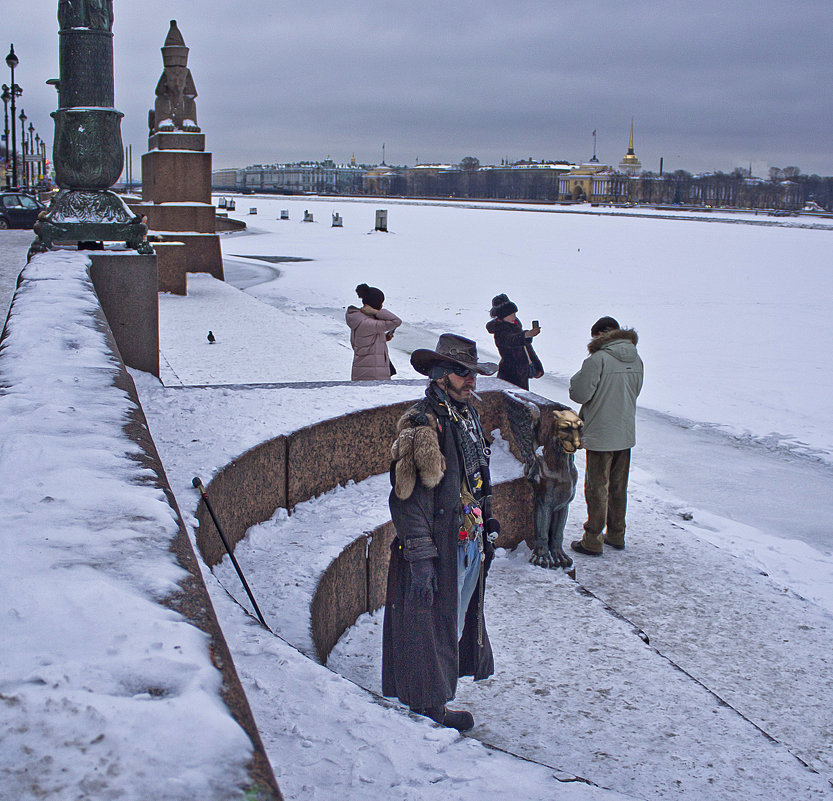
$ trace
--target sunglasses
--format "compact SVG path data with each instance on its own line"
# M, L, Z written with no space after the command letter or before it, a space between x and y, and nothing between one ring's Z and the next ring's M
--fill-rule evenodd
M460 377L466 377L472 374L473 372L472 370L466 367L459 365L457 365L450 367L450 372L451 372Z

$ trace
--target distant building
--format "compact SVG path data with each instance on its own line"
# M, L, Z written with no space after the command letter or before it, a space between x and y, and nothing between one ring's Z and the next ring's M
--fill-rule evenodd
M366 168L356 165L354 159L350 165L336 165L330 158L320 162L304 162L289 164L255 165L240 169L215 171L212 176L212 185L214 189L253 192L293 194L360 194L363 190L363 178Z
M364 171L362 178L362 186L364 193L371 195L404 195L406 191L406 183L401 171L383 164Z
M237 169L220 169L212 172L212 189L217 190L238 190L242 185L242 171Z
M816 176L798 176L789 180L751 178L744 169L728 174L718 172L693 175L683 170L658 175L643 171L633 147L634 130L632 120L628 151L617 166L601 162L596 156L581 164L555 160L525 160L497 165L480 165L476 159L465 159L459 164L443 163L423 164L407 167L357 165L354 157L348 165L337 165L331 160L290 164L255 165L240 169L216 170L212 177L214 190L294 194L367 195L424 198L482 199L560 203L639 204L662 206L716 207L779 210L801 210L809 199L822 209L833 209L833 179Z

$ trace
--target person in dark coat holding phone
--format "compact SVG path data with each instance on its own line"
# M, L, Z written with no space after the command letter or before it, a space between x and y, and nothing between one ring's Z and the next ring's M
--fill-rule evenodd
M541 329L537 325L525 331L517 315L518 307L503 293L493 298L490 314L493 319L486 325L487 331L494 336L496 346L501 357L498 373L498 377L525 390L529 390L529 378L540 378L545 371L532 345L532 338L538 335Z
M474 726L470 712L450 709L445 705L455 697L458 677L471 675L477 681L492 675L495 666L484 618L484 586L500 524L491 516L491 484L489 472L489 451L477 412L471 402L477 375L492 375L498 366L478 361L475 342L453 334L442 334L435 350L416 349L410 358L414 369L431 379L424 398L408 410L399 421L392 454L390 508L396 536L392 542L383 630L382 689L384 696L397 697L414 712L429 717L441 725L464 731Z

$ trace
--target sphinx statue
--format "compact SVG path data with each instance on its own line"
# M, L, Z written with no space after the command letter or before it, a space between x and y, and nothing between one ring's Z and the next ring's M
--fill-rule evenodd
M196 103L197 91L190 71L187 65L189 49L185 44L175 20L171 20L169 32L162 50L164 70L155 90L156 99L154 109L149 112L149 123L150 135L160 132L170 132L177 131L199 133L201 129L197 124Z

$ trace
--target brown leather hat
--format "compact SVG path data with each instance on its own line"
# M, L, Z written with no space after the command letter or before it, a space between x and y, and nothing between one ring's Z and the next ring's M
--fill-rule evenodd
M440 336L435 350L419 349L413 352L410 359L412 365L419 373L428 376L432 367L444 364L454 364L463 366L480 375L492 375L497 371L498 365L488 362L478 362L477 347L474 341L454 334L446 333Z

